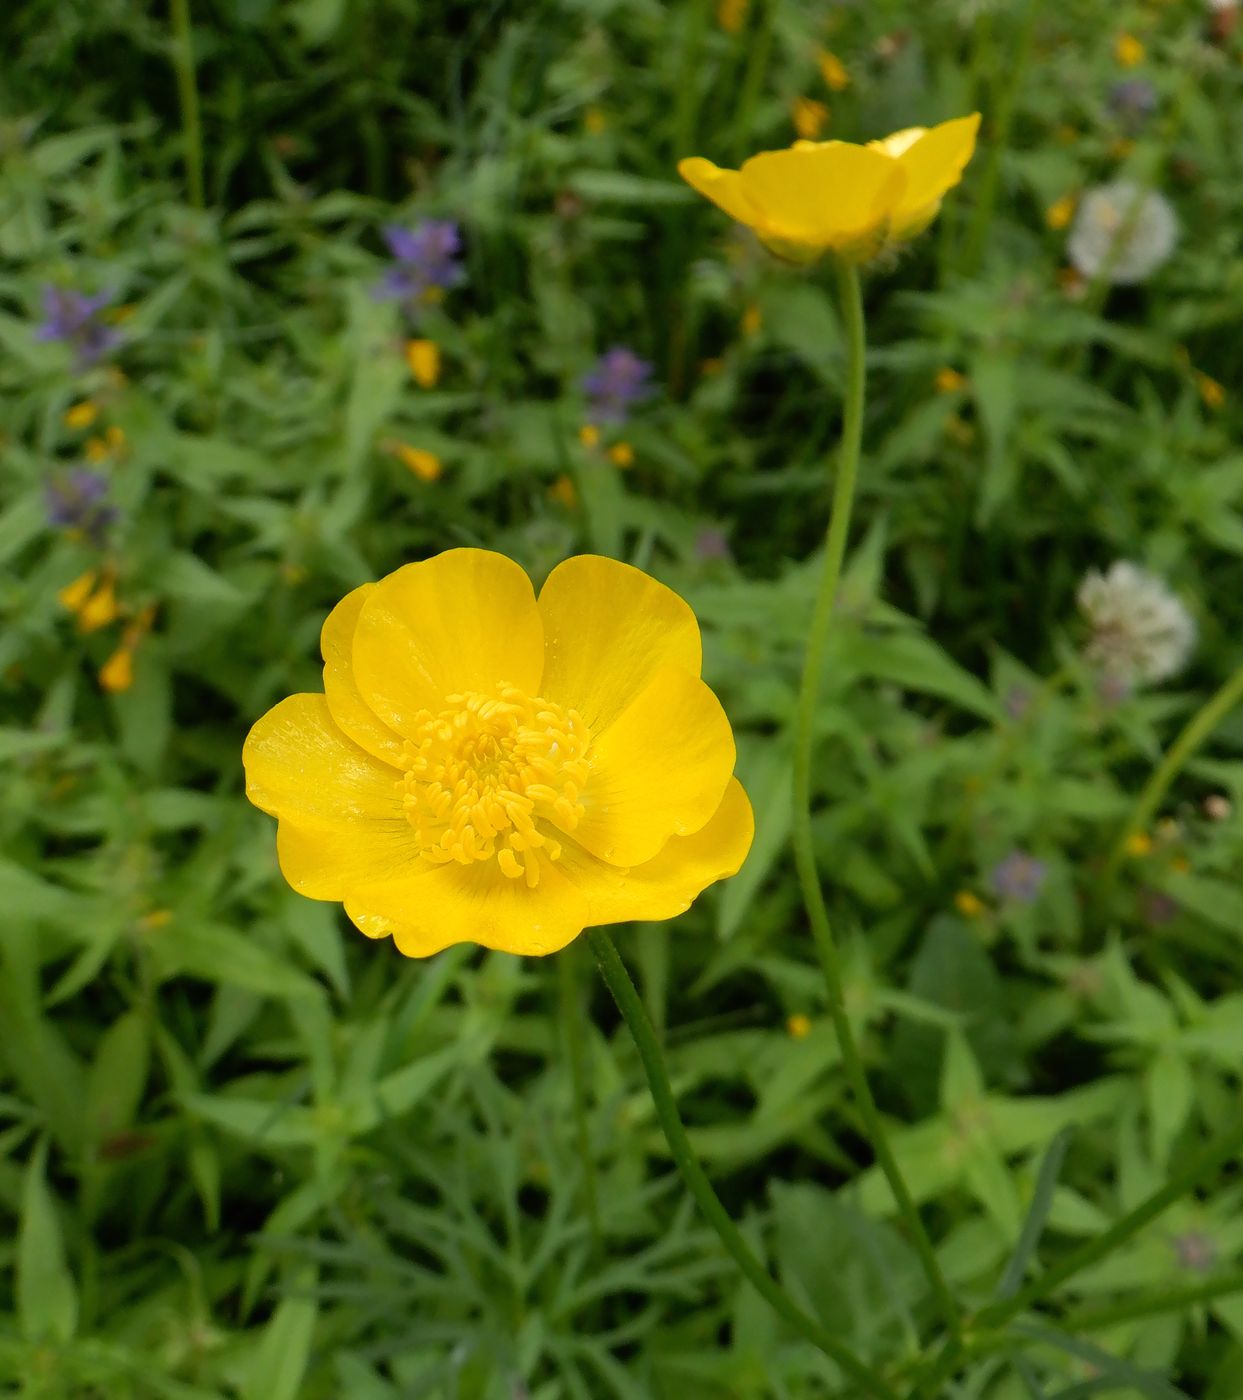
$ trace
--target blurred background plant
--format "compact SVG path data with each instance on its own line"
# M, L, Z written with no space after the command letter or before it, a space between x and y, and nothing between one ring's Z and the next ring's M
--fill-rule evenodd
M732 162L800 135L864 139L980 108L981 153L935 228L865 289L870 324L868 458L820 708L815 841L848 967L847 1000L902 1167L966 1306L1094 1238L1239 1120L1243 717L1221 703L1181 751L1174 738L1243 663L1243 498L1238 320L1243 316L1242 39L1230 4L960 4L560 0L474 5L395 0L26 0L0 14L7 73L0 99L0 669L3 759L0 1201L11 1229L0 1306L0 1377L23 1395L76 1397L753 1396L849 1393L827 1360L776 1323L692 1213L667 1160L634 1051L577 944L559 966L460 949L410 965L282 886L268 823L241 799L240 739L278 695L318 687L317 630L333 602L357 583L456 543L505 550L538 577L575 550L611 553L651 569L690 599L705 625L706 673L733 718L759 826L748 865L676 924L621 931L699 1152L743 1231L794 1295L871 1363L901 1376L933 1307L847 1096L788 854L790 732L840 403L843 351L825 273L782 268L675 179L681 154ZM1074 1275L1002 1345L944 1384L962 1396L1243 1394L1243 1269L1237 1179L1219 1168L1116 1251ZM582 1036L586 1104L577 1128L568 1038ZM1178 760L1139 798L1163 751Z

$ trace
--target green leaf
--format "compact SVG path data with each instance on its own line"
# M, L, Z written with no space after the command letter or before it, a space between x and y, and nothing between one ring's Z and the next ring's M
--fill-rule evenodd
M1006 1298L1015 1294L1021 1286L1045 1225L1072 1134L1070 1128L1063 1128L1049 1145L1042 1159L1031 1202L1024 1220L1019 1239L998 1285L997 1298Z
M242 1387L242 1400L298 1400L309 1358L318 1312L317 1302L308 1295L316 1285L316 1273L304 1269L287 1286L288 1294L278 1306L264 1330L257 1353L253 1357Z
M76 1332L78 1313L77 1290L66 1262L63 1240L54 1200L46 1184L47 1140L42 1138L31 1157L25 1177L17 1245L16 1278L17 1316L22 1335L29 1340L67 1342Z

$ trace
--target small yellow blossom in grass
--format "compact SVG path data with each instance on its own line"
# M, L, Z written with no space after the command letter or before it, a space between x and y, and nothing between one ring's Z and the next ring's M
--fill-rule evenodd
M127 447L127 438L123 429L118 425L113 424L107 428L104 436L110 452L115 456L121 455Z
M1108 150L1109 156L1113 159L1121 161L1128 159L1135 150L1135 141L1127 137L1115 137L1110 143Z
M592 105L585 110L583 121L585 130L592 135L599 135L608 127L608 120L604 111L600 107Z
M810 1018L804 1013L793 1013L787 1018L786 1027L788 1034L795 1039L805 1038L810 1032L812 1025Z
M441 370L441 355L438 345L430 339L411 339L405 343L405 357L412 377L422 388L432 388L438 383Z
M576 508L578 500L577 490L573 481L568 475L562 474L557 478L549 489L548 494L551 499L572 510Z
M133 648L122 645L113 653L99 670L98 678L101 688L110 693L121 693L131 688L134 679Z
M136 924L140 930L146 932L155 931L166 927L171 923L173 916L172 911L166 908L155 908L139 917Z
M800 137L809 140L816 140L821 134L829 120L829 109L824 103L804 96L795 97L791 105L791 119L795 129Z
M113 582L110 577L105 577L96 590L77 608L77 618L79 630L85 633L96 631L110 624L120 615L120 609Z
M87 601L95 586L97 575L95 570L87 570L57 592L57 600L69 612L76 615Z
M1116 37L1114 45L1114 55L1117 62L1124 68L1133 68L1141 64L1146 56L1146 51L1141 41L1128 32L1123 32Z
M911 128L865 145L836 141L798 141L789 149L762 152L746 160L738 170L724 169L701 157L684 158L677 167L682 178L731 217L753 230L763 243L778 256L797 263L809 263L829 252L856 263L917 236L935 219L944 195L959 182L975 147L980 118L978 112L928 129Z
M429 450L403 443L397 443L394 447L394 453L407 469L424 482L433 482L439 479L443 471L443 465L440 458Z
M1145 832L1133 832L1127 839L1125 845L1126 854L1134 858L1142 858L1147 856L1151 853L1153 846L1152 838Z
M1048 228L1058 231L1063 230L1069 226L1074 215L1077 200L1071 195L1067 194L1062 196L1049 205L1045 212L1045 222Z
M963 374L951 367L944 367L937 371L934 382L936 391L941 394L948 394L960 392L967 386L967 379Z
M85 445L84 454L89 462L93 464L99 464L105 461L111 454L109 444L105 438L97 435L90 438Z
M99 406L94 401L87 399L72 405L65 413L63 419L66 428L77 431L87 429L95 422L99 412Z
M954 897L954 904L959 913L968 918L976 918L981 916L985 910L985 906L981 899L970 890L963 889L958 891Z
M1202 371L1194 370L1193 375L1198 392L1205 406L1212 410L1219 410L1225 403L1226 393L1223 385L1218 381Z
M628 469L633 465L635 458L634 448L627 442L621 441L612 445L608 450L608 457L613 464L622 469Z
M313 899L343 902L347 916L370 938L392 937L400 953L419 958L464 941L524 956L553 953L591 926L675 918L710 884L736 873L751 845L754 821L746 794L734 776L735 744L728 717L700 675L702 648L696 616L682 598L638 569L602 556L578 556L556 566L537 596L524 570L499 553L464 547L412 564L346 595L323 625L324 692L287 697L254 724L242 751L249 799L279 820L276 849L282 873L296 891Z
M740 330L745 337L753 337L760 332L763 322L762 312L758 304L752 302L745 307L740 322Z
M837 55L826 49L819 49L817 56L817 63L824 82L831 91L838 92L845 90L850 85L850 76L845 66Z
M718 0L716 11L717 22L721 29L732 36L740 33L745 23L749 7L749 0Z
M578 434L579 440L582 446L590 450L595 448L600 443L600 431L598 427L589 423L585 423L580 428Z

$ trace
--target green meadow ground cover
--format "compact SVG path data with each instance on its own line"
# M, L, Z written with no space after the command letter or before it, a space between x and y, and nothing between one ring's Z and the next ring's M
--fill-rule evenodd
M689 599L705 630L705 674L732 720L758 832L746 866L676 921L615 930L660 1037L695 1152L749 1243L792 1297L901 1396L1243 1396L1243 987L1243 680L1243 29L1229 4L572 0L455 4L445 0L19 0L0 15L6 72L0 92L0 828L0 1377L8 1394L112 1400L855 1396L866 1393L744 1284L674 1172L634 1046L580 940L556 957L520 959L463 945L411 962L281 881L271 820L245 802L239 751L251 723L284 694L319 689L319 626L353 586L458 544L504 551L537 579L586 550L638 563ZM863 140L980 110L978 154L927 234L864 272L869 381L859 499L816 718L814 845L845 963L845 999L894 1151L970 1329L954 1349L847 1083L790 855L792 724L840 425L846 356L829 269L785 266L676 179L677 159L699 153L725 166L803 136Z

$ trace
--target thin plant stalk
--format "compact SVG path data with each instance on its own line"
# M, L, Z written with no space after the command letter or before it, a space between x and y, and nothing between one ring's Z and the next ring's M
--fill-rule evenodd
M753 1252L726 1211L699 1162L678 1112L660 1044L641 998L607 930L599 927L586 931L600 971L630 1031L646 1075L657 1116L675 1162L693 1198L748 1282L782 1319L825 1354L870 1395L882 1400L897 1400L896 1394L876 1373L791 1299Z
M183 153L189 201L193 207L201 209L205 206L201 125L190 20L189 0L169 0L173 35L173 63L175 68L182 124Z
M1195 753L1225 717L1243 698L1243 667L1239 667L1193 716L1172 744L1143 787L1109 857L1106 869L1106 879L1112 879L1125 856L1129 841L1149 824L1174 781Z
M570 949L557 960L562 1024L570 1071L576 1139L583 1175L582 1183L583 1201L589 1225L593 1256L598 1259L602 1253L602 1238L594 1157L592 1152L587 1110L587 1084L578 970Z
M841 960L820 885L813 840L811 778L815 724L826 643L843 565L860 458L865 380L865 334L861 292L856 267L841 260L836 264L847 353L847 368L843 428L822 570L809 631L797 710L794 755L793 847L800 884L828 992L828 1008L837 1036L847 1079L867 1129L869 1140L918 1254L940 1311L953 1338L961 1337L961 1317L918 1212L889 1144L845 1006Z

